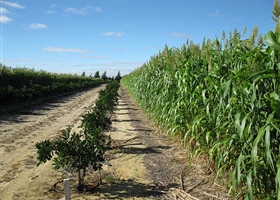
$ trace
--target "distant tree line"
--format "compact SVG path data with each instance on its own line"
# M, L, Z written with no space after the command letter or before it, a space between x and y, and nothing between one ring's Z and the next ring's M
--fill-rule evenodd
M108 80L108 79L121 81L119 80L122 78L120 72L120 70L114 78L114 76L112 77L107 77L107 75L106 71L103 72L101 76L100 77L100 72L98 71L96 71L93 77L94 78L100 78L104 80Z

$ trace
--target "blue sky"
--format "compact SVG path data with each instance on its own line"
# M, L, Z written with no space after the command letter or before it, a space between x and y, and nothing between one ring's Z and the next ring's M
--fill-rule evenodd
M228 34L235 29L242 33L246 25L248 36L256 25L262 35L274 29L274 22L271 17L273 0L78 0L29 0L1 1L1 16L0 20L1 26L1 60L2 64L13 67L26 67L38 70L42 69L51 72L81 74L85 71L86 75L94 74L98 69L102 74L105 70L108 76L115 76L119 70L123 76L139 67L164 48L165 44L171 47L181 47L187 39L191 40L196 44L202 41L203 37L212 39L216 37L221 38L223 30Z

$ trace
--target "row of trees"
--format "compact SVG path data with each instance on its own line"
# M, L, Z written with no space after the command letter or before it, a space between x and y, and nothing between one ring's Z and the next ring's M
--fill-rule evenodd
M117 92L119 87L119 82L114 80L107 84L104 90L100 91L98 100L92 110L82 116L82 122L80 126L82 130L79 132L71 132L71 128L65 129L57 139L53 140L48 139L41 142L36 143L38 163L39 165L48 161L54 157L53 161L54 169L65 168L69 168L71 169L70 173L77 172L78 176L78 184L77 188L79 191L83 190L84 186L83 180L89 168L93 169L94 171L101 170L105 160L104 155L110 144L110 138L104 134L104 131L109 129L111 124L110 116L111 116L118 100L118 96Z
M93 77L94 78L100 78L104 80L111 79L113 79L119 81L121 79L121 75L119 71L115 77L114 76L110 78L111 77L107 77L107 75L106 71L103 72L101 76L100 77L100 72L98 71L96 71Z
M56 95L97 86L103 83L105 83L108 81L102 79L83 76L79 76L70 74L59 74L47 72L43 70L37 71L33 69L23 68L15 68L4 66L0 66L0 106L4 106L14 104L33 101L39 98L43 98Z
M34 69L24 68L14 68L5 66L0 64L0 106L4 106L37 100L37 99L73 91L97 86L101 84L106 83L111 80L115 80L119 81L121 78L120 72L117 73L116 77L108 78L105 71L100 78L98 70L93 77L86 77L84 71L81 76L70 74L60 74L52 73L42 70L38 71Z
M116 77L112 76L114 77L109 77L108 78L107 73L105 70L100 77L100 74L99 69L98 71L96 71L93 77L94 78L100 78L104 80L118 80L118 82L121 78L120 70L117 74ZM81 76L86 76L85 72L83 72ZM89 76L92 77L92 74Z

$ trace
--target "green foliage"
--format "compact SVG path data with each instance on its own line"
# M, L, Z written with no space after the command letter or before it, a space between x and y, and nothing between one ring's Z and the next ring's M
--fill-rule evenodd
M37 152L38 156L39 157L37 157L39 161L37 165L38 167L41 164L46 162L52 158L53 154L53 150L55 149L54 144L50 141L48 140L46 140L39 143L36 143L35 147L39 150Z
M81 126L82 130L79 134L75 132L71 133L71 128L62 131L62 135L57 139L52 141L48 140L36 143L38 164L37 166L51 159L55 155L53 161L54 169L58 169L62 167L70 167L74 169L78 172L78 190L82 190L83 186L83 179L86 174L87 167L91 167L95 170L101 170L104 160L104 155L110 144L110 138L103 133L104 130L109 129L111 123L110 119L107 115L107 112L112 113L117 102L117 91L119 87L119 83L117 81L113 81L106 85L105 89L100 92L99 97L94 108L83 116Z
M236 31L227 39L224 34L222 40L217 39L204 41L201 47L190 42L180 48L170 48L166 46L164 50L150 59L150 61L130 74L122 78L121 83L125 86L154 121L170 135L179 135L187 146L192 149L193 155L200 153L208 155L210 160L214 162L217 177L228 177L231 182L229 189L236 198L259 199L271 198L276 200L276 192L279 196L279 169L280 121L279 116L280 103L279 99L280 91L279 37L271 31L263 37L267 45L256 43L257 29L255 28L249 39L241 40L241 35Z
M100 78L99 71L96 71L94 75L94 78Z
M51 73L41 70L36 72L34 69L20 68L13 68L0 65L0 100L1 106L13 104L20 103L28 101L35 100L42 97L51 96L68 92L74 91L79 89L83 89L97 86L105 82L100 79L96 79L84 76L77 76L69 74L59 74Z
M116 76L115 79L115 80L120 81L122 77L121 76L120 71L119 71Z
M272 12L272 16L273 20L277 23L278 19L279 21L280 13L280 5L279 0L274 0L273 8Z
M101 76L101 79L106 80L108 79L106 71L105 70Z

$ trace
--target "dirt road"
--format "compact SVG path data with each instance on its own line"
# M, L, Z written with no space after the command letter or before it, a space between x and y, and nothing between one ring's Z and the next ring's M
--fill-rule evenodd
M73 127L75 130L80 125L79 121L82 115L91 108L98 97L98 93L103 87L103 86L86 91L62 97L61 98L38 104L32 108L23 109L16 113L1 115L0 120L0 191L0 199L6 200L13 199L41 199L39 194L44 194L49 186L48 183L55 174L52 169L52 166L50 162L37 167L36 166L36 154L35 143L38 142L55 137L59 131L69 126Z
M194 160L191 164L187 158L188 151L178 143L173 141L164 134L160 135L158 130L150 123L147 117L135 103L124 88L120 88L119 93L121 97L112 119L112 129L107 133L113 140L111 150L107 151L106 158L112 166L104 165L102 172L103 184L96 189L81 193L76 191L74 182L70 182L71 186L71 200L132 199L138 200L149 199L229 199L224 188L214 182L206 160ZM0 132L0 200L29 200L64 199L62 186L58 184L57 190L53 190L53 184L66 177L63 170L56 171L52 170L52 163L48 162L36 167L36 154L35 143L46 139L50 139L57 136L59 131L70 125L76 131L80 123L81 116L91 108L98 97L98 92L102 88L97 88L92 90L79 93L36 105L31 109L24 109L16 113L3 115L0 118L1 127ZM89 172L87 178L88 183L94 183L98 174Z

